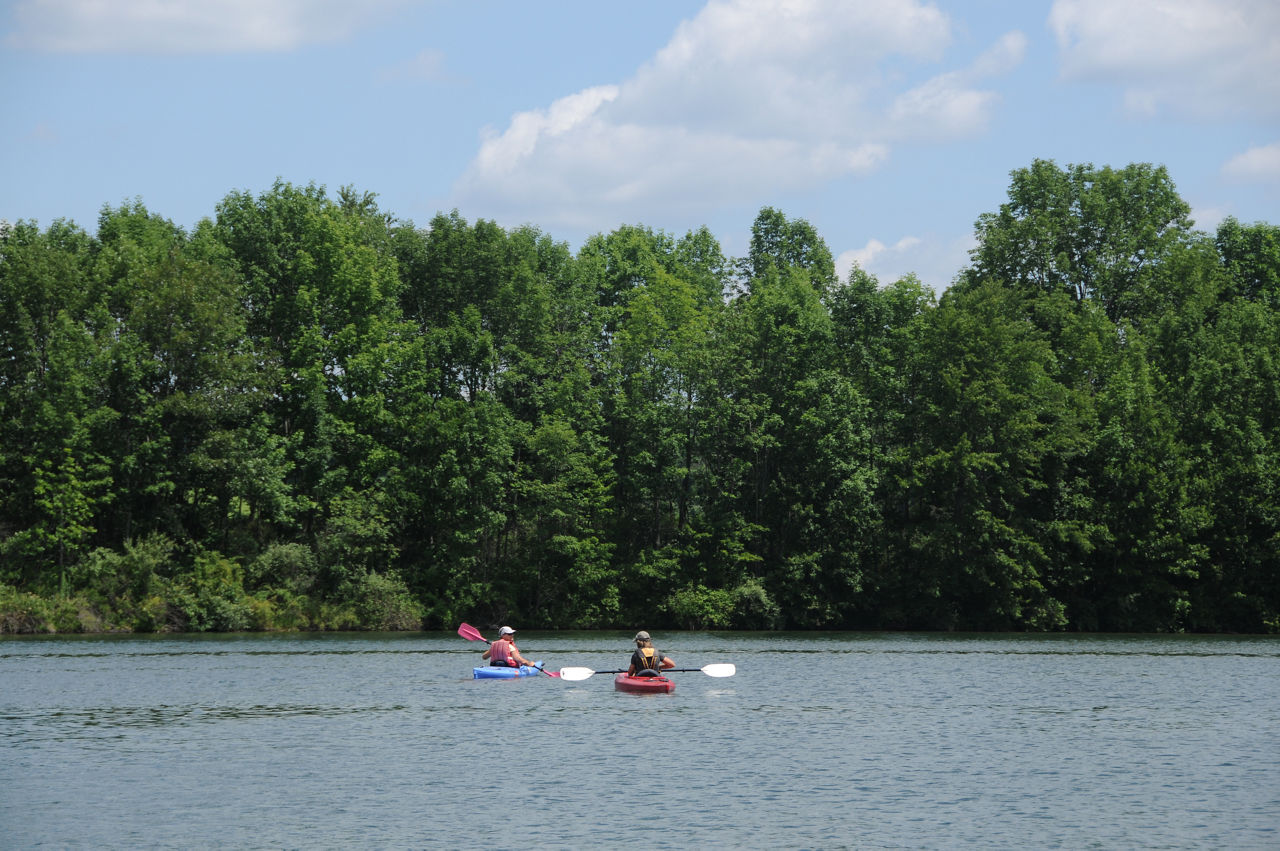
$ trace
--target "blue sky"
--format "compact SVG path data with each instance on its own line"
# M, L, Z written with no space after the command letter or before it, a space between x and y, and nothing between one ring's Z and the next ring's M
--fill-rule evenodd
M842 275L856 262L886 282L911 271L941 291L966 262L976 218L1005 201L1011 171L1039 159L1120 167L1135 161L1165 164L1200 228L1212 230L1224 216L1280 224L1280 3L1270 0L729 0L628 3L510 0L4 0L0 7L0 218L48 223L66 217L94 233L99 210L140 198L148 209L189 229L232 191L266 192L276 179L375 192L383 210L424 227L441 210L512 227L530 223L575 249L591 234L637 223L678 236L706 224L729 255L745 254L751 222L764 205L810 221L835 253Z

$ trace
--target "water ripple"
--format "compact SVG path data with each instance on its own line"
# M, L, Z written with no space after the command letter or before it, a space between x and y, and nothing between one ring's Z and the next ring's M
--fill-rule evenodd
M1262 639L879 636L851 634L761 636L699 633L674 635L663 645L683 667L733 660L739 673L728 680L681 672L675 694L649 698L617 693L608 677L573 683L538 677L496 685L468 679L476 648L449 635L238 638L0 642L0 815L5 847L716 848L1276 848L1280 808L1280 642ZM599 635L535 635L526 643L558 664L617 667Z

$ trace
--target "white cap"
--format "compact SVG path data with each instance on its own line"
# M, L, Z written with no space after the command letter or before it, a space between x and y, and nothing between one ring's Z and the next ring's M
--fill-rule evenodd
M515 630L508 626L502 626L499 631L499 635L501 636L510 634L514 634Z

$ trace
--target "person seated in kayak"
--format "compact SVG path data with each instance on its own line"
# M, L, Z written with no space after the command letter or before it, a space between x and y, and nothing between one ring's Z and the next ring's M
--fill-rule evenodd
M675 668L675 663L668 657L664 656L654 648L650 635L647 631L639 631L634 638L637 648L633 653L627 675L634 676L661 676L661 669Z
M482 654L482 658L489 660L490 666L505 667L514 667L525 666L534 667L534 663L524 658L519 652L514 642L514 629L508 626L502 626L499 631L499 639L493 642Z

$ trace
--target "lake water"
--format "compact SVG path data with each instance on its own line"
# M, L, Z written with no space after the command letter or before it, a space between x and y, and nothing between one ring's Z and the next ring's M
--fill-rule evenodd
M682 668L733 661L738 675L725 679L679 672L674 695L618 694L604 673L573 683L552 679L472 680L482 645L447 633L3 639L0 643L0 847L7 848L888 848L1280 848L1280 639L1248 637L1114 637L820 633L657 633L654 642ZM630 633L520 631L521 652L548 664L608 670L627 663Z

